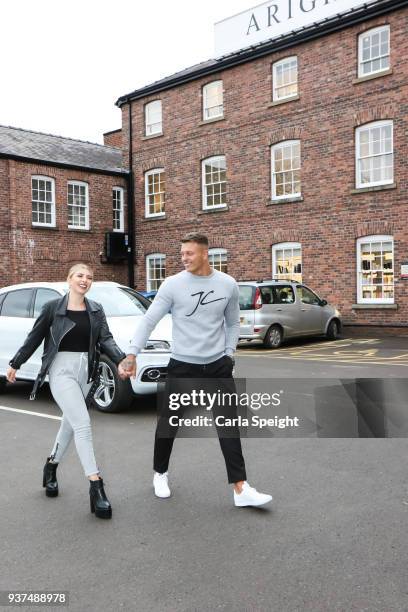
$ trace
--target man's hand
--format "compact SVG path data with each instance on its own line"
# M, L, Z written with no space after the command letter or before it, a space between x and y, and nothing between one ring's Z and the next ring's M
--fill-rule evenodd
M17 370L11 367L10 366L7 370L6 375L7 381L11 383L14 383L16 380L16 374Z
M135 355L131 354L129 354L120 364L123 368L126 374L126 377L136 378L137 366L136 359Z

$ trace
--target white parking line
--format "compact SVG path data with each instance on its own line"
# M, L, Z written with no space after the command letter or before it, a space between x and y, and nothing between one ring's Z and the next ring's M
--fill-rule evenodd
M0 410L2 410L19 413L31 415L57 420L62 420L62 417L41 413L25 410L13 408L8 407L0 405Z

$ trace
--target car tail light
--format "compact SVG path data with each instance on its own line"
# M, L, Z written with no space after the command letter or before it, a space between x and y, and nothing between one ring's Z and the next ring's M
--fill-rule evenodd
M262 300L261 293L259 288L256 288L254 299L254 309L260 309L262 306Z

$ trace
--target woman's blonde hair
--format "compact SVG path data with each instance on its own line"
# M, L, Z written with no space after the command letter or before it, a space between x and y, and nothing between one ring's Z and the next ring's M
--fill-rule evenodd
M93 274L93 270L91 266L85 263L81 262L74 264L69 270L67 277L67 281L71 278L76 271L82 268L86 268L87 270Z

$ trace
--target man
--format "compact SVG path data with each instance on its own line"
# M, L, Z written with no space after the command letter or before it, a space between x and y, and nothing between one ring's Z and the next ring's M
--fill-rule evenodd
M208 260L208 238L202 234L190 232L181 241L181 257L185 270L166 279L160 287L154 301L145 315L132 340L127 358L128 362L128 375L134 377L136 373L136 356L144 347L153 329L164 315L171 311L173 323L173 336L172 355L168 368L168 384L175 379L232 379L233 361L232 356L239 338L239 290L235 281L230 275L211 269ZM236 506L259 506L271 502L272 496L259 493L247 483L245 468L238 428L234 437L224 437L217 427L221 449L226 463L229 483L234 483L234 502ZM168 465L177 428L173 428L174 435L166 437L162 435L163 416L158 422L155 439L153 485L156 496L163 498L169 497L171 493L168 484Z

